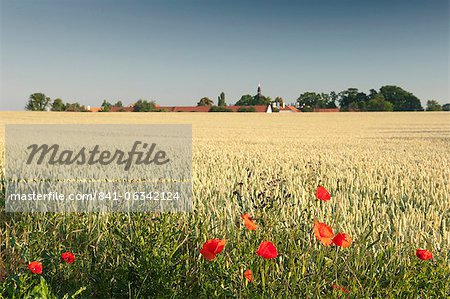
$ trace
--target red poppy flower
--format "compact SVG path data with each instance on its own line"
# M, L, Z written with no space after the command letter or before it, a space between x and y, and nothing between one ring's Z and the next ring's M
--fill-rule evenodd
M73 253L69 252L65 252L61 254L61 257L64 262L71 264L73 263L75 259L75 255Z
M278 254L277 249L274 245L274 244L268 241L264 241L262 242L261 242L256 252L257 252L258 255L266 259L269 259L276 258Z
M333 230L329 226L324 223L319 222L316 220L314 220L314 231L315 237L319 240L326 246L327 246L331 245L333 241L332 240L334 236Z
M424 260L428 260L433 258L433 254L429 251L425 249L420 249L420 248L416 250L416 255L419 259Z
M316 190L316 195L317 199L321 200L326 201L330 200L331 197L329 193L324 187L319 185Z
M334 284L333 287L333 289L342 291L344 293L349 293L349 290L348 290L343 287L336 284Z
M352 242L353 240L347 234L343 233L338 233L332 240L333 243L337 246L343 247L344 248L348 248Z
M249 215L250 214L246 213L245 214L241 216L244 220L245 226L250 230L256 230L257 226L256 224Z
M217 238L213 239L211 239L204 243L202 248L201 248L200 252L207 260L211 261L215 259L216 255L222 251L226 243L226 240L222 240Z
M248 282L252 282L253 281L253 277L252 272L251 270L246 270L244 273L244 277L246 278Z
M43 267L41 263L37 261L33 261L28 264L28 267L31 272L35 274L42 274Z

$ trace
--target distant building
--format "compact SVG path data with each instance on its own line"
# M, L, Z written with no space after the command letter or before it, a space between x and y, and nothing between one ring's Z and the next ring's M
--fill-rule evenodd
M222 108L225 108L231 110L231 112L247 112L268 113L272 113L276 107L274 103L267 105L240 106L226 106ZM158 111L167 112L210 112L211 106L165 106L155 105L155 107ZM118 107L114 106L110 107L110 112L134 112L134 103L128 106L124 107ZM284 112L297 112L294 106L289 106L285 107L283 103L283 108L278 107L277 109ZM87 106L87 110L93 112L97 112L101 111L101 108ZM260 84L258 84L257 93L256 97L263 97Z
M110 112L132 112L134 111L134 107L133 106L129 106L123 107L112 106L110 110Z
M158 109L169 112L209 112L211 106L159 106ZM223 108L230 109L232 113L233 112L241 112L238 110L242 110L249 109L253 111L251 112L268 113L272 113L272 107L269 105L257 105L253 106L227 106Z
M102 108L100 107L92 107L88 105L87 107L86 105L86 110L92 112L97 112L101 111Z
M284 107L279 108L279 113L295 113L302 112L295 107L290 105L283 105L285 104L281 105Z

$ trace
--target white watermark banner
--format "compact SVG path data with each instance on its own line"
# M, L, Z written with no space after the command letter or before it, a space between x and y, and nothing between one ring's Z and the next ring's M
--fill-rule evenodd
M5 150L6 212L45 212L150 211L187 211L191 209L192 191L192 125L7 125L5 130L6 142Z

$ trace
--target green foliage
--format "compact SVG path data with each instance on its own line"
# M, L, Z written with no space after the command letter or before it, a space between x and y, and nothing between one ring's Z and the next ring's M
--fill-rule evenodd
M29 100L25 108L30 111L46 111L49 107L50 109L51 100L50 98L45 96L45 94L41 93L35 93L30 95Z
M393 111L393 107L394 107L392 103L387 101L385 101L383 102L384 106L384 111Z
M50 290L48 285L43 277L40 277L40 283L35 286L25 297L26 298L41 298L56 299L57 297L52 294Z
M338 283L359 297L371 298L445 298L450 288L450 266L445 260L438 257L433 261L420 261L414 255L413 250L407 251L393 247L391 240L373 240L370 226L349 249L325 247L315 241L309 230L312 223L312 215L305 209L298 213L291 229L285 227L283 218L278 212L287 199L275 194L264 210L259 212L259 225L272 228L268 231L260 230L253 233L236 226L241 216L235 215L218 230L210 228L211 219L200 219L192 213L180 214L138 213L43 215L38 213L13 215L8 222L14 225L17 237L11 236L7 238L8 249L1 254L21 255L27 260L33 256L47 256L43 276L30 274L26 266L12 267L10 275L0 285L0 293L9 298L150 298L159 297L182 298L226 297L301 298L319 298L340 296L331 287L333 283ZM213 232L222 232L227 238L226 249L212 262L208 262L199 255L198 250L202 243ZM256 246L264 238L278 241L276 245L282 255L275 260L267 262L254 254ZM72 248L78 254L75 263L71 265L61 263L58 257L63 248ZM247 285L243 280L242 271L248 268L253 270L255 282ZM247 205L238 200L235 205ZM373 251L374 246L378 246L381 250ZM280 184L270 188L282 188Z
M251 105L252 101L253 101L253 97L250 95L249 94L241 96L240 100L234 105L238 106L247 106Z
M101 106L101 112L110 112L111 110L112 105L109 101L105 100L104 100Z
M275 103L279 103L279 104L281 107L284 103L284 99L283 101L282 97L277 96L274 101Z
M399 87L395 86L382 86L379 92L371 88L369 95L367 95L363 92L359 92L357 88L350 88L339 93L339 103L341 111L416 111L423 110L419 99L411 93L406 91Z
M442 110L445 111L450 111L450 103L446 103L448 104L444 104L442 107Z
M112 106L119 107L123 107L123 105L122 101L118 100L120 101L118 101Z
M268 97L261 95L255 95L253 99L253 104L251 105L264 105L266 106L271 104L272 100L270 97Z
M380 94L382 94L385 100L391 102L393 105L393 111L422 111L423 108L419 99L411 93L402 89L402 88L395 86L384 86L380 88Z
M82 294L86 287L80 287L76 292L71 295L69 293L61 294L61 296L58 296L53 293L51 287L48 283L43 276L34 275L26 274L19 274L13 277L9 277L2 283L0 283L0 299L4 295L12 299L18 298L22 299L34 299L38 298L47 299L55 299L59 298L68 299L80 298Z
M262 95L257 95L253 96L249 95L243 95L240 99L235 105L238 106L246 106L265 105L269 105L272 101L273 100L269 97L266 97Z
M209 110L209 112L232 112L232 109L224 107L218 106L212 106Z
M367 111L393 111L393 104L381 98L373 98L375 99L370 99L367 103Z
M329 104L330 104L328 108L337 108L336 103L337 102L339 98L339 94L335 93L337 92L331 91L329 95L330 96L330 100Z
M72 112L83 112L87 111L85 106L82 105L77 102L73 103L67 103L65 106L65 111Z
M340 109L343 111L366 111L367 107L366 106L366 101L368 100L368 96L364 93L363 92L359 92L357 88L350 88L344 91L343 91L339 94L340 98L339 99Z
M62 100L63 99L57 98L53 101L51 110L54 111L65 111L65 105Z
M154 101L149 101L140 99L134 105L134 107L133 111L136 112L148 112L158 110L154 108L157 106L156 105Z
M427 106L426 110L429 111L442 111L443 109L443 108L439 103L438 101L434 100L428 100L427 102Z
M310 112L314 110L314 108L336 108L335 100L337 95L333 92L329 94L324 93L306 92L301 94L297 100L301 111L306 112Z
M236 111L239 112L254 112L256 111L255 107L241 107Z
M207 97L203 97L197 104L197 106L213 106L213 101Z
M220 92L222 93L218 96L218 106L221 107L227 106L224 92Z
M301 94L297 100L298 103L300 108L303 112L309 112L313 110L314 108L318 108L318 104L321 100L320 95L314 92L306 92L302 94Z

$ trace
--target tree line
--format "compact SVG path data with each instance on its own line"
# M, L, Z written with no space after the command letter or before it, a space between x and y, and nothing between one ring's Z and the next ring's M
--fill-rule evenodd
M338 93L333 91L329 93L306 92L299 95L296 101L297 108L304 112L309 112L315 109L334 108L338 108L342 111L424 111L421 101L413 94L397 86L389 85L381 87L379 90L371 89L368 94L358 90L357 88L349 88ZM269 105L274 102L279 103L281 107L284 101L281 97L276 97L274 101L273 99L259 94L253 96L248 94L242 96L234 105L239 106ZM211 111L225 111L226 107L225 94L222 92L219 97L217 106L214 106L214 102L207 97L202 98L197 104L199 106L212 106ZM430 111L450 111L450 104L441 105L435 100L428 100L425 110Z
M441 106L437 100L428 100L425 109L423 108L420 100L414 94L394 85L381 86L380 90L371 89L368 94L355 88L349 88L338 93L333 91L329 93L305 92L299 95L296 101L296 107L304 112L309 112L315 109L334 108L338 108L343 111L450 111L450 103ZM59 98L52 100L43 93L35 93L29 96L29 100L25 109L33 111L73 111L77 112L88 111L86 106L82 105L77 102L73 103L65 103ZM275 102L283 106L284 100L280 97L272 98L259 94L253 96L248 94L241 96L234 106L242 106L270 105ZM212 100L207 97L203 97L197 102L197 106L209 106L211 112L226 112L231 111L228 107L224 91L217 97L217 106ZM155 101L144 100L140 99L133 106L133 112L154 112L165 111L164 108L158 108ZM111 111L112 107L116 107L115 111L125 111L123 104L120 100L114 103L104 100L100 111L107 112ZM239 112L250 112L256 110L249 107L243 107Z
M29 99L25 108L26 110L33 111L49 111L47 110L56 111L67 111L80 112L87 111L86 106L82 105L77 102L71 103L64 103L62 99L58 98L52 100L43 93L35 93L30 95Z
M64 103L62 99L58 98L52 100L43 93L35 93L30 96L25 109L31 111L57 111L80 112L89 112L88 107L77 102L71 103ZM163 111L157 108L155 101L144 100L140 99L133 106L133 111L136 112ZM114 103L104 100L101 106L100 112L110 112L113 107L117 107L116 111L125 111L125 109L119 109L124 107L122 101L118 101Z
M299 109L306 112L312 111L316 108L337 108L338 104L341 111L423 111L424 109L419 98L412 93L405 90L400 87L391 85L381 86L380 90L371 89L368 94L358 90L357 88L349 88L338 93L334 92L324 93L306 92L300 95L297 101ZM442 106L435 100L428 100L427 105L425 110L432 111L450 110L450 103Z
M162 112L166 110L158 108L155 102L156 101L149 100L145 100L141 99L139 100L133 104L132 109L133 107L133 112ZM121 101L120 100L113 104L106 100L104 100L101 106L101 108L100 112L110 112L112 107L115 107L117 112L121 112L126 111Z

